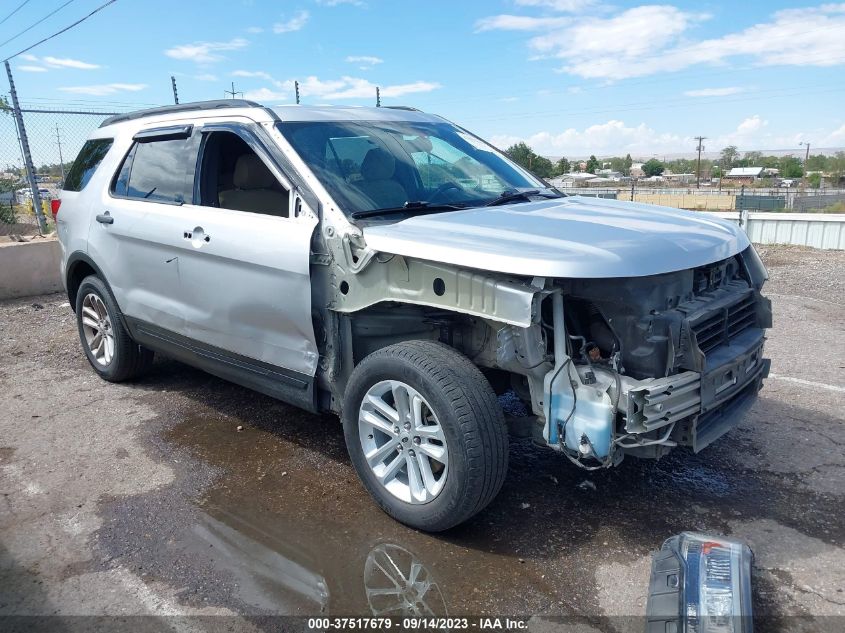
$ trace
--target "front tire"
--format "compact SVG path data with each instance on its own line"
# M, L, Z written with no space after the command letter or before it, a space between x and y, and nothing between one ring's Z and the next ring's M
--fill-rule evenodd
M122 315L108 287L98 276L90 275L82 281L77 292L75 307L80 341L90 364L100 377L111 382L122 382L136 377L149 367L153 359L153 352L139 345L133 341L124 327Z
M387 347L370 354L354 369L345 393L343 411L344 434L351 460L364 485L382 509L400 522L425 531L442 531L464 522L487 506L500 490L506 475L508 455L508 437L502 410L491 387L479 369L467 358L445 345L429 341L409 341Z

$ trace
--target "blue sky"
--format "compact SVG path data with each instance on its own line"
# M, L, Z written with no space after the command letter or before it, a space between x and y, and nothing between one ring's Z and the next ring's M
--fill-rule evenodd
M293 102L292 80L299 79L304 103L374 104L374 86L381 86L383 104L410 104L448 117L501 146L523 139L547 156L627 153L642 156L692 152L696 135L705 135L708 151L733 143L743 150L796 149L805 139L817 147L845 147L845 5L774 1L637 3L596 0L490 0L486 1L394 0L205 1L119 0L82 25L12 61L21 100L31 105L124 108L171 103L170 74L177 76L181 101L221 98L231 81L245 96L271 104ZM103 0L75 0L44 22L0 48L0 60L85 15ZM68 0L41 0L28 3L0 26L0 41L8 39ZM20 0L3 0L0 19L20 4Z

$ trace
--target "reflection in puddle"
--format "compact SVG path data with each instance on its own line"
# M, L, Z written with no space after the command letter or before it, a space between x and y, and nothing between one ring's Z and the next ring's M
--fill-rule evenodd
M364 570L364 581L368 604L373 614L377 616L443 616L447 615L445 602L438 586L425 566L415 555L400 546L392 544L382 544L377 546L368 554Z
M429 567L420 557L404 547L390 542L380 542L371 547L365 543L320 537L321 527L287 524L283 517L260 517L245 503L236 509L224 509L218 505L205 507L185 536L182 546L193 556L204 558L217 572L233 577L233 586L239 600L258 612L268 614L297 614L304 615L349 613L362 614L368 611L377 616L424 616L447 615L445 599Z
M202 548L196 553L212 551L212 565L236 575L242 599L263 610L274 612L285 612L324 613L329 600L328 588L324 578L305 566L269 548L205 513L200 513L199 521L193 528L193 534L198 540L192 544L193 548ZM236 523L239 519L234 515L226 512L226 518Z

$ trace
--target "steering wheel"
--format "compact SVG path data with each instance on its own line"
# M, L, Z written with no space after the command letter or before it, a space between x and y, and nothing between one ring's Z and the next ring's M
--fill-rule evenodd
M461 186L453 181L448 181L448 182L441 184L429 197L427 201L431 202L446 192L452 189L457 189L462 191L463 189Z

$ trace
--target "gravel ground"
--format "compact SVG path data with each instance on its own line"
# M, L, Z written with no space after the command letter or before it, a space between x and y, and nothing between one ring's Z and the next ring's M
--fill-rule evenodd
M376 508L359 484L345 453L340 425L334 417L311 415L166 359L159 359L148 376L132 384L112 385L95 378L79 348L73 315L61 294L0 303L0 600L0 625L8 630L34 623L8 616L59 615L57 628L114 630L124 625L152 630L267 630L279 627L273 615L370 615L383 607L375 590L386 585L382 570L394 561L401 570L418 569L427 586L423 600L432 613L531 616L531 630L606 631L641 630L651 552L670 535L689 529L746 538L755 551L755 608L763 631L845 630L845 529L842 510L845 493L845 350L842 313L845 253L767 246L760 251L772 275L767 290L776 314L766 353L773 359L772 374L754 407L740 427L697 456L679 450L658 462L627 460L617 469L588 473L524 441L513 440L508 480L494 504L466 525L434 537L395 524Z

